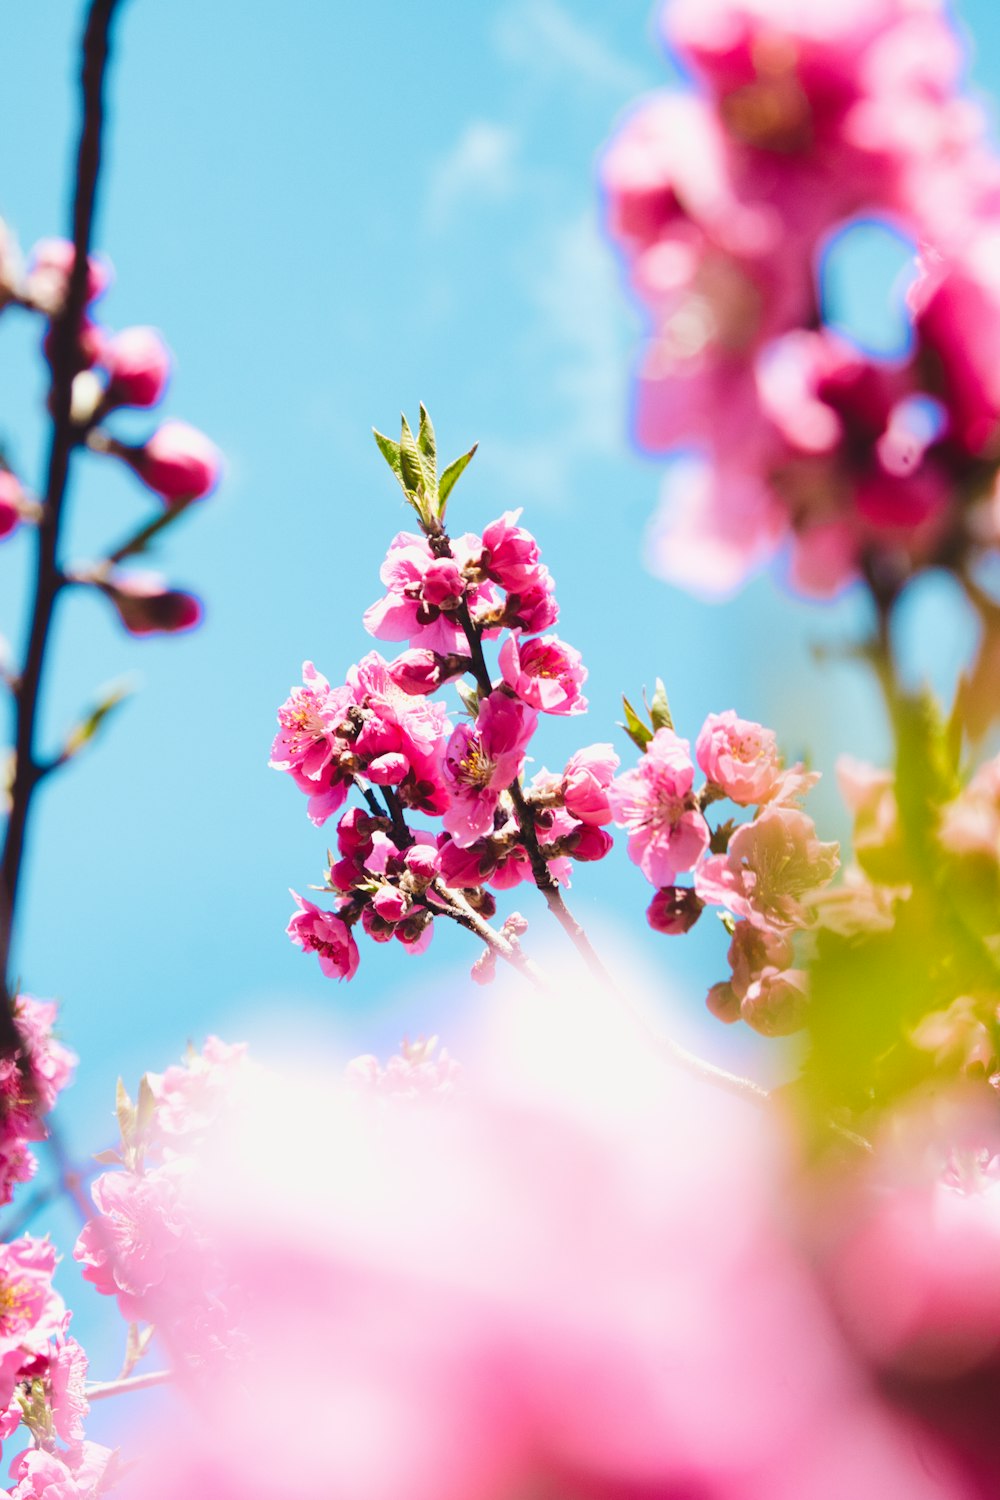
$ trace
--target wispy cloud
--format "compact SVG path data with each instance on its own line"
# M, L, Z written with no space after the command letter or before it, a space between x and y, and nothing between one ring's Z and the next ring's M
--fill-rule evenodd
M477 119L468 122L452 148L437 164L433 170L427 194L425 213L428 227L437 233L447 228L457 208L472 195L485 199L499 200L510 195L515 186L518 137L514 129L496 122Z
M560 505L571 498L574 470L588 459L623 451L629 333L614 263L589 210L546 231L533 258L534 269L527 280L527 293L536 313L531 332L530 363L537 368L544 363L557 410L556 419L545 438L530 438L513 447L498 436L482 442L483 463L499 465L522 497Z
M587 85L614 92L631 94L649 86L649 80L641 70L617 55L605 40L587 28L556 0L514 0L496 17L494 40L499 51L508 61L537 70L574 74Z

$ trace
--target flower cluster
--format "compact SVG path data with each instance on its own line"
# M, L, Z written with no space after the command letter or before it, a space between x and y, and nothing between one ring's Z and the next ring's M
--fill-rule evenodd
M95 319L94 308L114 275L107 259L94 255L88 261L84 312L69 344L72 367L70 418L73 445L120 459L163 504L168 513L155 524L159 530L191 503L208 495L219 481L221 456L205 435L182 421L166 420L141 444L123 442L103 425L121 408L147 409L157 406L168 389L171 356L158 330L141 325L114 332ZM96 564L68 569L67 582L94 587L111 603L125 629L135 635L174 633L194 627L201 619L201 603L194 594L172 588L159 573L120 567L124 560L144 549L141 535ZM42 349L55 374L63 352L62 329L75 255L70 242L52 238L36 245L25 267L1 226L4 254L0 256L0 310L13 304L37 313L46 323ZM0 471L0 540L12 533L20 523L38 523L43 510L14 473L3 467Z
M899 584L916 567L957 558L1000 540L995 479L1000 450L1000 392L994 353L1000 328L1000 280L997 276L1000 160L988 144L984 112L961 92L962 49L941 0L790 4L785 0L670 0L664 11L665 36L697 90L656 94L638 106L607 150L603 169L611 233L623 251L633 287L648 314L650 330L636 385L636 427L639 443L655 452L696 442L703 459L672 470L656 566L665 576L706 593L724 593L787 542L793 581L804 593L824 595L873 570ZM857 218L887 220L921 246L919 274L909 293L909 350L897 359L876 358L847 343L825 322L821 259L832 235Z
M10 1468L15 1487L4 1492L21 1500L63 1497L67 1500L94 1500L113 1484L118 1464L114 1452L84 1439L84 1420L89 1409L84 1387L88 1361L82 1348L67 1332L71 1317L52 1283L58 1257L50 1240L26 1236L0 1244L0 1440L7 1440L24 1424L34 1444L18 1454Z
M41 1001L26 995L18 995L14 1005L14 1022L23 1044L18 1052L0 1059L0 1204L10 1203L16 1184L31 1179L36 1169L35 1159L28 1144L46 1139L46 1130L42 1116L53 1109L58 1095L71 1080L78 1058L52 1034L57 1008L54 1002Z
M99 1160L116 1168L95 1178L90 1191L97 1211L79 1235L73 1255L83 1265L83 1276L101 1293L115 1298L129 1324L148 1323L166 1340L177 1361L202 1361L225 1348L231 1323L209 1245L198 1231L198 1219L186 1188L192 1163L222 1113L231 1111L251 1070L244 1045L230 1046L210 1036L201 1053L191 1052L183 1065L143 1077L135 1104L119 1083L117 1111L121 1137L120 1149L103 1153Z
M304 952L315 952L325 974L350 979L360 961L354 931L358 924L375 942L396 939L415 952L430 942L435 915L454 919L510 955L520 934L509 924L497 935L487 925L496 905L492 891L532 880L546 890L569 882L571 862L601 859L610 848L608 787L619 760L609 745L592 746L573 754L561 775L542 770L525 783L524 768L541 716L583 713L585 671L579 653L551 631L559 616L553 582L534 537L520 524L520 512L507 512L478 535L449 536L442 513L428 511L426 493L440 494L450 471L437 480L432 429L423 409L418 446L406 425L400 449L408 439L426 467L419 492L407 493L421 520L422 534L402 532L392 540L380 575L387 592L365 612L365 627L380 640L407 642L407 650L390 662L374 651L349 670L345 684L334 688L310 661L279 712L270 765L287 773L308 798L308 815L318 826L341 810L352 786L363 800L342 813L324 887L339 898L332 912L293 892L299 909L289 922L288 935ZM456 681L468 716L455 725L434 693ZM490 673L484 648L499 640L496 675ZM433 827L412 825L413 812L441 820ZM480 963L476 977L487 977L489 965Z
M831 880L839 865L837 844L819 841L813 821L796 805L819 777L799 764L784 769L772 732L729 711L708 716L696 740L695 758L707 781L694 790L695 767L688 742L675 734L661 686L652 706L653 727L646 727L626 704L634 739L643 751L641 762L612 781L608 795L614 820L629 831L628 855L657 890L646 914L652 928L668 935L688 932L708 904L722 909L731 940L729 955L731 978L712 987L708 1007L724 1022L742 1018L761 1033L779 1036L803 1025L807 975L794 965L793 935L816 924L814 894ZM705 809L723 799L741 808L755 807L753 819L738 826L733 818L709 828ZM676 885L677 874L693 871L693 885Z
M460 1083L461 1067L445 1048L437 1052L437 1037L411 1042L404 1040L399 1053L391 1057L383 1066L374 1054L365 1054L352 1059L345 1072L344 1080L348 1088L355 1090L359 1096L377 1099L382 1102L405 1100L445 1100L453 1096Z

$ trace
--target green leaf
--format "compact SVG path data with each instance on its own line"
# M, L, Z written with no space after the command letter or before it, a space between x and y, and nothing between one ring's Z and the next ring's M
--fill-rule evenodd
M135 1108L120 1076L116 1088L116 1115L123 1142L127 1144L130 1140L134 1128L136 1116Z
M402 481L408 497L413 499L425 489L425 475L421 455L405 415L401 419L401 434L399 450Z
M626 722L620 725L640 750L645 751L646 747L653 738L653 734L649 727L641 720L627 698L623 695L623 705L626 718Z
M736 928L736 922L734 917L728 911L717 911L716 914L720 922L730 937L734 935Z
M662 680L657 677L655 691L649 709L654 732L662 728L673 729L674 725L664 684Z
M97 734L107 717L135 692L135 683L130 679L122 679L106 688L102 695L86 716L68 735L61 756L62 761L69 760L88 744Z
M456 690L465 708L473 719L477 718L480 700L478 690L473 686L460 680L456 684Z
M447 467L442 475L438 484L438 503L437 508L438 518L443 520L448 499L455 484L477 451L478 443L475 443L469 450L454 461Z
M437 472L436 457L436 440L433 425L425 407L421 401L419 410L420 416L417 443L425 462L425 468L430 478L430 489L434 487Z
M403 478L400 457L400 446L388 437L373 428L372 430L377 444L383 456L402 486Z

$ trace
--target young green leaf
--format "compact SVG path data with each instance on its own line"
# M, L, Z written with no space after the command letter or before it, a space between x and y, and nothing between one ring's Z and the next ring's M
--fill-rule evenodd
M623 695L623 705L626 719L625 723L620 725L640 750L644 752L653 737L652 731L639 717L627 698Z
M373 428L372 430L377 444L383 456L402 486L403 483L402 470L400 458L400 446L388 437Z
M62 761L69 760L88 744L100 730L106 718L128 698L135 690L135 682L123 679L105 689L101 697L84 719L73 728L67 737L61 756Z
M436 482L436 440L433 425L425 407L421 401L418 436L417 440L419 449L425 461L425 467L430 480L430 489Z
M401 419L401 434L399 448L401 479L408 497L413 500L425 489L425 475L421 455L405 415Z
M475 443L469 450L454 461L447 467L442 475L438 484L438 499L437 510L438 518L443 520L448 499L455 484L477 451L478 443Z
M654 732L662 728L673 729L674 725L664 684L662 679L657 678L653 697L649 707L649 711Z

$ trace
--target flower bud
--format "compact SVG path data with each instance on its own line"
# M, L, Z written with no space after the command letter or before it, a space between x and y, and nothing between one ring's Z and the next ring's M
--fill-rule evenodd
M706 1005L710 1012L726 1024L731 1024L741 1018L740 1002L730 984L724 981L713 985L706 996Z
M47 312L58 312L66 298L68 284L75 258L75 250L72 241L59 238L50 238L39 242L34 248L30 260L27 281L27 295ZM101 296L110 284L113 277L111 263L104 256L89 255L88 260L86 302L90 304Z
M6 538L16 529L22 518L23 491L15 476L9 470L0 470L0 539Z
M448 676L456 674L447 671L448 659L433 651L421 648L415 648L406 651L388 665L388 674L395 685L403 692L413 696L425 696L435 692Z
M700 916L705 904L691 888L676 886L667 886L657 891L647 909L647 920L653 930L668 935L682 935L691 929Z
M140 326L123 330L105 344L100 359L109 376L106 397L108 404L147 408L156 404L162 398L170 373L170 354L160 334L154 328Z
M197 500L207 495L217 484L221 471L221 458L217 449L201 432L185 423L177 421L168 421L162 425L144 447L133 448L117 445L115 450L128 462L141 480L168 504Z
M613 838L604 828L584 824L567 840L567 849L573 858L581 862L593 862L604 858L610 851L613 845Z
M126 630L137 636L162 633L179 633L196 627L202 619L202 606L196 596L183 591L169 589L160 575L149 572L118 573L98 585L115 607Z
M429 884L438 873L439 861L438 853L434 845L418 843L410 846L405 852L404 861L408 870L418 883Z

